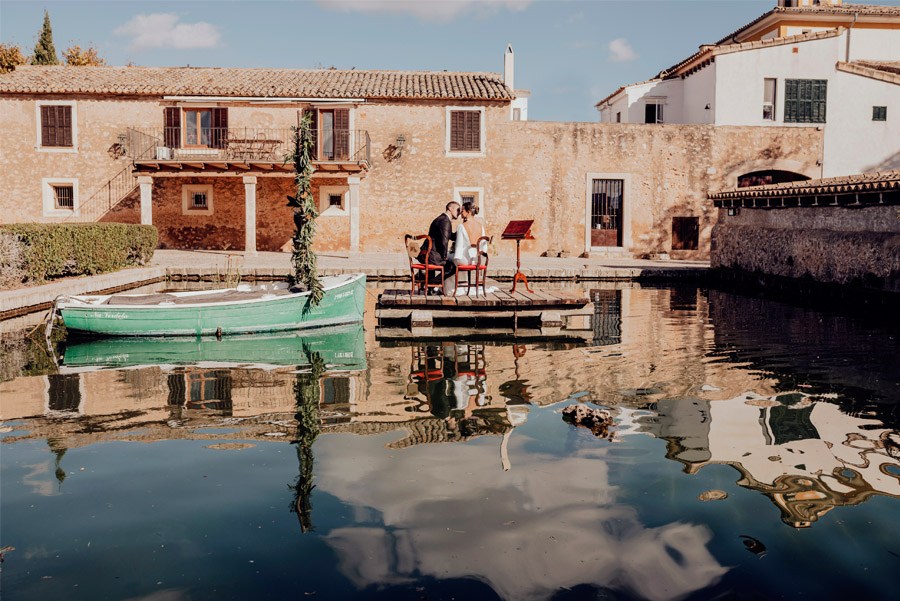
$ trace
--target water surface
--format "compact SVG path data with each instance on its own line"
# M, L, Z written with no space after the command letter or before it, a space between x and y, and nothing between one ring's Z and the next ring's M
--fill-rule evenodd
M6 335L0 382L0 538L4 599L208 599L285 598L355 599L670 599L812 597L895 598L900 547L900 437L897 433L900 366L897 332L876 315L854 317L693 287L608 289L599 294L598 321L588 344L498 345L491 341L382 344L374 338L374 322L324 335L168 345L84 342L67 345L59 371L38 347ZM615 422L597 433L562 421L561 408L577 403L610 410Z

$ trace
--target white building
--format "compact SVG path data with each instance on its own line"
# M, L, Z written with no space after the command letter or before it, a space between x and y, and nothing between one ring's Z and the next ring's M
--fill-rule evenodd
M776 157L764 169L735 184L774 183L812 176L826 177L900 168L900 7L844 4L839 0L779 0L779 6L713 44L702 45L698 52L644 82L623 86L596 104L602 122L823 127L826 145L820 174L794 174L789 164L779 165Z

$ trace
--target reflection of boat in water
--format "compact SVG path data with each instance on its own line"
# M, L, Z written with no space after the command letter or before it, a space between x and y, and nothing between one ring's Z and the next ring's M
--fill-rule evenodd
M136 295L123 294L61 297L56 305L69 331L110 336L191 336L285 331L363 321L365 274L327 276L322 278L323 296L318 305L311 305L309 292L292 292L285 284L259 287L241 286L232 289Z
M63 374L67 368L115 368L156 365L206 364L210 366L265 365L278 366L298 366L309 365L312 356L317 353L329 370L363 370L366 366L364 338L362 323L358 323L324 329L314 329L292 332L246 335L237 337L209 338L165 337L116 337L71 341L66 345L61 366Z

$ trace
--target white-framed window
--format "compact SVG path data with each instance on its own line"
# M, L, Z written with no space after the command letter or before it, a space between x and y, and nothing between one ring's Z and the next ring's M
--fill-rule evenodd
M776 119L775 113L777 81L775 78L765 78L764 81L763 106L763 112L762 116L763 120L772 121Z
M665 99L648 99L645 104L645 123L664 123L664 115L663 111L665 102Z
M485 107L446 107L446 125L445 152L447 156L466 157L485 157L485 144L486 140L485 127Z
M35 106L36 122L36 137L35 148L40 152L50 152L73 153L78 152L77 107L75 101L61 101L37 101Z
M349 216L348 203L349 187L345 186L321 186L319 189L319 210L320 216Z
M77 216L79 212L78 178L42 178L42 212L44 217L64 217Z
M452 200L456 201L461 205L465 202L470 201L479 207L479 217L484 220L486 217L486 211L484 191L484 187L454 187Z
M186 215L206 215L213 214L214 208L213 201L214 203L213 186L210 184L187 184L182 186L182 213Z

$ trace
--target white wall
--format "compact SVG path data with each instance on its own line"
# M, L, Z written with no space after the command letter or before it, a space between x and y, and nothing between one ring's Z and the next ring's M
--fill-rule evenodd
M682 122L694 124L710 124L715 122L716 106L716 85L717 63L714 62L685 78L683 82L683 101ZM707 104L711 107L709 111L705 108Z
M843 47L843 36L724 54L717 56L715 125L794 125L807 127L811 124L783 123L785 79L829 79L827 105L827 115L831 115L833 109L839 108L832 100L831 80L834 76L836 63L840 58L840 51ZM775 110L775 122L762 119L763 87L765 78L777 78Z
M840 71L836 71L829 82L828 99L828 122L825 128L825 146L823 166L823 177L829 177L889 169L900 169L900 85ZM872 121L873 106L887 106L887 121Z
M900 30L879 30L859 28L853 28L850 32L850 60L885 60L896 61L900 60ZM840 60L845 60L845 55L843 51Z
M682 87L682 80L678 79L655 81L637 85L626 89L628 100L627 113L623 112L622 122L633 123L645 123L645 106L648 101L652 102L660 98L664 98L663 118L665 123L682 123L683 96Z

